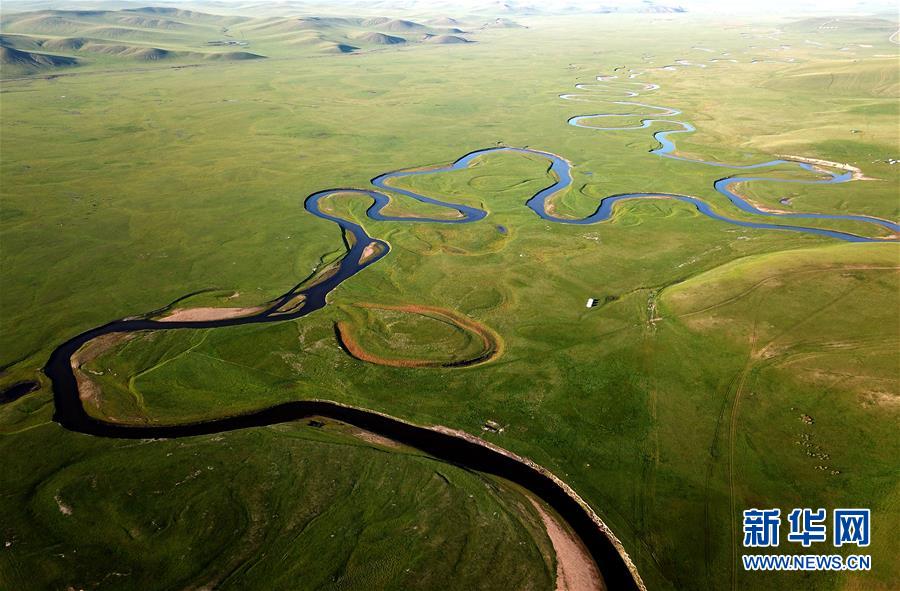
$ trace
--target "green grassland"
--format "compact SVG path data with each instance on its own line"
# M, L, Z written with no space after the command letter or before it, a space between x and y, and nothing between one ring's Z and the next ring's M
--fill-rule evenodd
M746 365L729 391L729 405L722 417L722 457L730 457L729 485L738 507L764 502L766 490L779 491L785 512L809 498L817 498L819 506L841 506L853 499L880 499L873 510L886 530L898 527L896 466L873 458L895 458L900 452L893 431L897 412L897 354L900 312L896 306L873 306L873 302L890 302L900 289L896 248L892 245L872 245L856 249L841 246L768 254L728 264L672 287L663 297L663 315L677 320L678 330L690 330L717 342L741 344ZM872 549L873 559L889 565L898 548L890 536ZM861 588L878 588L873 580L856 581ZM841 322L853 318L865 318L865 322ZM803 421L803 414L812 418L812 425Z
M890 589L900 575L893 530L900 525L896 432L900 327L897 244L843 245L824 237L739 228L703 217L686 203L658 200L622 202L609 222L593 226L551 225L522 204L551 181L545 160L498 153L463 171L403 178L396 186L484 208L491 214L480 223L453 226L367 220L363 199L333 196L327 205L392 245L389 255L333 292L328 307L300 320L266 325L137 334L87 365L102 390L89 412L122 421L171 423L225 416L293 399L326 398L478 434L546 466L575 488L620 537L650 589ZM274 37L250 43L268 60L220 61L195 68L93 62L3 83L0 177L2 384L34 378L54 347L67 338L113 319L159 309L190 293L189 305L252 306L275 297L344 251L338 228L303 211L305 196L330 187L363 187L384 171L445 164L472 150L502 144L552 151L573 162L573 189L553 200L557 215L586 216L605 195L638 192L684 193L706 199L723 215L749 220L712 188L728 171L652 156L652 130L600 132L564 125L571 115L606 111L607 104L560 101L557 95L623 65L638 70L719 56L740 61L644 72L637 80L660 83L660 90L633 100L676 107L699 131L678 137L679 152L704 159L746 164L791 154L852 164L876 180L821 187L756 182L745 189L754 202L779 209L900 217L897 168L885 161L898 155L896 48L887 40L896 23L847 20L824 32L816 22L743 22L614 16L526 20L531 29L480 30L476 43L444 46L414 43L329 55ZM35 393L0 408L0 442L14 469L3 471L1 523L15 544L0 559L0 575L22 585L26 573L47 572L35 586L70 584L79 570L99 588L139 587L155 566L171 568L170 586L221 579L223 585L279 587L292 572L340 588L408 587L413 573L508 589L530 579L535 589L552 586L545 539L511 487L484 488L485 479L404 450L376 449L332 431L292 425L189 440L138 444L88 439L49 425L53 404L47 383ZM748 575L739 568L740 511L751 506L873 508L872 572ZM351 358L335 342L334 322L360 320L358 302L445 307L492 328L504 339L503 355L489 364L457 369L383 367ZM383 343L436 356L435 343L463 356L467 346L434 323L366 319ZM401 197L384 213L435 215L435 209ZM210 547L212 518L241 533L223 547ZM875 237L887 232L855 222L808 223ZM314 30L337 42L365 28L329 23ZM133 576L113 580L105 555L112 547ZM435 533L428 541L402 537L415 524ZM385 564L385 580L371 581L366 563ZM153 518L179 516L160 533L152 533ZM432 478L438 469L453 484L447 493ZM173 485L199 468L202 475L182 489ZM337 491L334 509L322 508L332 482ZM487 419L503 425L502 434L481 431ZM186 38L168 47L199 52ZM60 514L56 494L72 507L72 515ZM478 529L496 511L504 523ZM275 570L273 556L296 571ZM782 166L767 172L797 178Z
M323 428L304 423L174 441L111 442L70 434L51 424L0 441L6 459L2 479L5 505L15 505L17 511L4 510L2 533L5 545L0 571L4 587L22 589L108 588L125 589L216 587L220 589L287 588L366 589L498 588L549 588L555 572L551 546L528 499L509 484L433 460L408 449L397 449L360 438L359 433L327 420Z

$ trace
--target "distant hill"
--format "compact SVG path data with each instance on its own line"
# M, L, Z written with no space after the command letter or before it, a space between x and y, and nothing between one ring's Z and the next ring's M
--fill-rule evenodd
M428 28L421 24L411 21L399 19L394 19L385 22L378 26L380 29L393 32L406 32L424 30Z
M173 7L142 7L140 8L127 8L122 10L122 12L132 12L155 15L164 15L173 16L181 18L192 18L203 13L196 13L189 10L185 10Z
M100 26L96 27L91 27L77 30L75 33L92 37L103 38L115 40L133 40L137 41L155 39L152 31L148 31L132 28L113 26Z
M499 17L483 25L482 28L528 28L512 20L505 18Z
M326 36L321 33L314 30L306 30L287 37L283 37L284 42L288 45L293 46L309 46L327 41Z
M367 32L355 36L354 39L363 43L382 45L391 45L402 44L407 42L405 38L385 34L376 32Z
M280 18L268 18L253 22L245 23L244 26L247 31L270 32L315 31L341 30L350 27L359 27L363 20L335 17L326 17L306 16L304 17Z
M164 31L208 31L215 27L224 27L251 20L247 17L235 16L221 16L165 7L147 7L143 8L116 10L44 10L4 15L0 21L0 28L8 32L22 32L34 34L61 35L81 35L86 29L100 27L117 27Z
M428 35L423 40L428 43L435 44L461 44L470 43L470 40L454 35Z
M376 27L384 24L391 21L391 19L386 17L375 17L362 21L362 26L367 27Z
M91 61L90 56L103 56L133 62L154 62L183 60L204 61L239 61L265 59L266 56L246 51L214 52L205 52L169 49L144 45L111 42L103 39L84 37L44 37L2 34L0 38L0 47L3 51L3 76L23 75L51 69L85 64ZM350 46L342 46L327 42L324 51L343 52L355 50ZM55 55L42 51L75 53L79 56ZM31 51L39 48L41 52Z
M11 34L0 34L0 46L13 47L17 49L32 50L40 49L43 43L42 39L27 35Z
M235 24L251 20L250 17L234 15L219 15L171 7L154 7L131 8L122 9L119 13L134 13L148 15L164 16L169 19L175 19L179 21L189 21L220 24Z
M78 51L125 58L137 61L157 61L168 60L191 57L202 57L202 54L192 52L174 51L156 47L147 47L118 44L92 43L87 43L78 48Z
M109 46L108 52L132 58L139 61L157 61L171 59L188 56L180 52L172 51L160 48L153 47L149 48L137 48L125 46Z
M10 17L5 17L2 22L4 31L23 32L38 34L63 35L75 34L85 29L86 24L61 15L49 13L26 13Z
M50 39L42 41L35 41L43 48L52 51L78 51L85 45L91 42L91 39L82 37L76 37L72 38L62 38Z
M72 57L51 55L20 50L0 44L0 62L5 74L11 69L13 73L28 73L38 70L75 66L79 63L77 59Z
M449 17L442 17L434 19L428 21L428 24L439 27L457 27L460 23L456 19Z
M571 0L553 3L512 0L499 0L478 5L470 11L474 14L478 14L494 16L498 15L522 16L564 14L598 14L621 13L674 13L687 12L684 7L676 5L671 6L657 4L651 0L621 2L590 2L586 0Z
M680 6L659 6L661 5L648 4L648 5L638 8L636 12L643 13L649 13L653 14L660 13L683 13L688 11Z
M297 18L296 20L315 28L335 27L358 26L361 22L361 20L356 18L336 17L326 17L310 16Z
M7 40L6 46L25 52L72 54L71 58L84 65L96 64L101 55L104 66L113 66L116 58L125 61L221 60L256 59L266 57L251 51L256 42L273 48L278 57L301 54L342 54L375 49L420 44L463 44L471 42L456 19L446 16L423 22L387 16L371 17L320 15L247 17L243 16L223 16L168 6L147 6L114 10L41 10L3 15L0 19L0 35ZM522 26L508 19L495 19L490 26L509 28ZM211 47L243 50L227 53L209 53ZM26 62L23 55L12 59Z
M239 61L250 60L265 59L266 56L244 51L238 51L234 52L229 52L206 54L204 59L215 61Z
M151 18L135 15L137 16L125 16L117 18L116 22L125 25L135 27L169 30L174 29L186 29L189 25L176 21L167 19Z
M330 42L326 42L319 45L320 50L324 53L337 53L339 54L355 52L360 48L358 47L343 43Z

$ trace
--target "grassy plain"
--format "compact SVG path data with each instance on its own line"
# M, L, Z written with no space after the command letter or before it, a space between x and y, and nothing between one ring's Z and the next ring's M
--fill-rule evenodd
M595 226L549 225L522 205L534 191L550 183L544 161L508 154L491 156L469 170L403 181L427 194L482 206L491 213L485 221L461 227L370 221L361 202L338 198L333 204L392 245L392 253L332 294L332 306L293 323L136 336L91 365L104 392L90 411L120 420L173 422L224 416L298 398L327 398L479 434L486 419L505 427L486 437L553 470L587 499L624 543L651 589L890 588L900 575L892 532L899 525L897 444L898 245L844 246L821 237L737 228L710 220L683 203L659 200L623 203L609 222ZM557 95L621 66L644 68L720 57L739 61L648 72L637 78L663 87L637 100L679 108L699 130L677 142L684 154L746 164L790 153L853 164L877 180L825 187L755 183L748 191L768 205L790 195L793 210L900 216L897 169L885 161L898 155L897 58L888 27L855 24L823 32L816 23L714 21L606 16L593 18L534 20L532 28L489 31L469 45L411 47L331 56L295 55L273 41L269 59L191 68L80 68L77 75L3 82L0 178L3 383L40 378L38 369L61 340L112 319L150 311L200 289L203 305L255 305L274 297L343 249L337 228L302 211L304 196L329 187L367 187L369 179L385 171L446 163L472 150L502 143L554 151L573 162L574 189L554 200L559 213L585 216L604 195L639 191L689 194L707 199L722 213L748 220L712 189L722 170L647 155L655 144L649 130L595 132L564 125L570 116L605 110L605 105L561 101ZM19 468L4 471L2 522L15 550L0 558L4 578L47 569L49 584L72 580L72 570L95 566L110 540L137 574L148 551L161 569L191 559L172 573L172 584L212 577L209 519L243 519L230 527L260 536L251 554L287 553L287 561L311 568L304 557L336 530L356 538L319 555L322 582L346 565L344 587L367 588L362 562L396 556L389 584L404 586L404 567L507 584L509 576L535 577L535 589L551 585L538 536L525 534L534 516L515 514L518 496L480 497L474 509L461 496L482 486L484 479L452 468L451 515L466 515L463 525L415 494L436 464L412 453L381 453L305 427L281 427L189 441L134 444L89 440L48 425L53 405L46 387L0 409L0 443ZM337 346L332 328L360 303L439 306L467 315L499 332L506 350L495 362L463 370L384 367L352 359ZM874 510L871 573L751 575L739 569L740 510L752 506L867 506ZM491 562L461 542L454 567L426 543L393 547L414 521L450 539L454 529L495 550L501 576L478 579ZM330 478L341 492L338 509L291 547L291 527L313 511ZM277 583L283 573L249 564L238 541L222 551L236 566L234 585ZM128 492L145 496L197 470L218 488L176 490L143 510ZM125 533L188 502L163 538ZM403 332L425 349L440 336L424 323ZM477 529L479 515L495 510L506 516L502 529ZM873 236L885 233L850 221L822 225ZM110 531L84 533L81 509ZM90 556L75 558L62 547L82 539ZM401 198L396 210L430 214L430 209ZM73 506L72 516L61 514L56 494ZM588 296L602 300L600 308L585 309ZM149 467L131 481L133 466ZM93 475L100 493L86 491ZM361 490L346 492L358 476Z
M5 502L17 511L4 510L3 533L5 546L0 575L5 587L21 589L76 588L148 589L214 587L219 589L294 588L357 589L510 588L550 588L555 571L551 546L527 498L509 484L430 459L414 451L367 439L365 434L328 421L321 428L305 423L181 440L129 442L95 440L46 425L0 441L7 464L1 479Z

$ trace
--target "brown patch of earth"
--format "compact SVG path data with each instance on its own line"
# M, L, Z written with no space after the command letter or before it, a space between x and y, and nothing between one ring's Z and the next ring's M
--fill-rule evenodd
M556 555L556 591L605 591L606 587L597 567L588 551L583 544L533 498L529 499L539 514L552 544Z
M361 265L374 256L382 252L382 247L380 243L373 241L368 244L364 249L361 256L360 255L359 264Z
M367 442L381 446L397 449L403 446L395 440L361 429L356 428L351 431L352 435Z
M871 406L872 405L889 408L895 410L900 410L900 396L893 393L881 390L871 390L862 394L864 400L864 404Z
M85 402L89 402L95 406L99 406L101 392L99 387L81 368L121 342L134 338L134 334L122 333L111 333L95 338L84 345L70 357L70 365L75 376L80 399Z
M796 161L815 165L819 170L827 173L830 172L821 168L822 167L836 168L840 170L851 172L853 180L881 180L874 178L865 176L859 168L845 163L838 163L821 159L812 158L790 155L777 155L781 158L788 160Z
M248 316L262 311L266 308L260 307L239 308L215 307L197 307L199 308L174 309L168 315L158 319L158 321L165 322L198 321L207 321L220 320Z

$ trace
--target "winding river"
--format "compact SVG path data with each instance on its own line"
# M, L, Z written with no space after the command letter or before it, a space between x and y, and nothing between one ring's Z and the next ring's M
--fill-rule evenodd
M662 111L653 117L644 117L639 113L608 113L581 115L569 118L568 125L598 131L612 131L648 128L657 124L678 126L679 129L658 131L652 134L661 146L650 151L657 156L691 163L733 170L753 170L784 165L795 166L803 171L827 177L807 180L757 176L730 176L715 181L714 188L741 211L758 216L790 220L799 219L842 220L862 222L881 226L894 233L900 232L900 224L871 216L766 211L758 208L736 193L732 187L740 183L764 181L781 183L814 185L844 183L854 180L852 172L833 172L808 162L786 159L776 159L748 165L736 165L688 158L677 155L674 140L669 136L695 132L696 128L688 122L660 118L680 115L681 111L668 107L629 101L609 100L611 104L634 106ZM769 230L785 230L820 235L852 242L872 242L885 240L831 230L793 225L786 225L731 219L714 212L710 205L696 197L681 195L655 193L651 195L672 198L693 204L701 213L717 220L744 227ZM595 214L584 219L591 223L608 220L614 203L621 200L648 197L652 194L637 193L611 196L604 199ZM616 76L597 76L598 85L580 84L575 87L585 92L622 92L626 98L637 97L638 92L608 87L603 84L613 81ZM641 117L639 125L627 127L591 125L592 121L624 117ZM562 94L559 98L581 102L591 101L592 95L578 94ZM638 85L646 92L658 90L660 85L624 81L619 84ZM609 207L603 208L609 202Z
M73 355L87 343L103 335L141 331L215 328L292 320L305 316L325 306L327 293L388 254L389 244L370 236L360 224L322 211L322 201L335 194L357 195L372 202L366 213L370 219L406 223L464 224L477 222L488 216L484 210L443 201L389 185L393 179L465 169L480 157L503 152L528 154L546 159L556 180L532 196L525 204L541 219L562 224L595 224L609 219L617 202L632 199L666 197L691 204L702 214L724 223L759 229L802 232L855 242L878 240L842 232L799 226L740 220L717 213L705 200L687 195L651 193L616 194L602 199L593 213L579 220L555 216L547 212L547 199L571 186L572 180L569 161L553 153L526 148L498 147L472 151L445 167L385 173L371 180L375 189L341 188L318 192L307 197L303 206L313 215L332 222L354 238L347 241L347 251L333 273L321 274L314 282L297 285L252 315L204 321L159 321L147 316L113 321L73 337L54 350L43 371L52 383L55 406L54 420L67 429L96 436L127 439L187 437L276 424L313 416L331 417L420 449L434 457L514 481L544 500L562 516L586 544L609 589L645 589L642 580L620 542L588 504L561 480L536 464L469 435L440 428L415 425L380 413L322 400L292 401L242 415L186 424L154 425L117 424L89 415L82 403L72 361ZM802 218L853 220L880 225L896 233L898 224L870 217L815 214L772 213L759 210L730 189L735 183L761 180L774 181L779 179L735 176L716 181L715 188L741 211L767 218L797 219ZM676 124L680 129L656 132L655 136L661 146L653 151L655 155L711 166L744 170L793 163L810 172L821 172L809 164L780 159L748 166L730 166L719 163L689 160L676 155L671 135L695 130L687 123L664 119L646 118L635 130L659 123ZM382 213L390 201L389 192L455 211L454 218L399 217ZM576 117L568 121L573 126L595 130L628 128L590 126L585 122L623 116L603 113ZM850 174L827 173L827 179L778 182L841 183L851 180ZM679 110L633 102L611 101L660 111L657 117L679 115ZM645 92L659 88L653 84L626 83L640 85ZM583 95L569 94L560 97L581 102ZM580 91L594 92L593 85L577 85ZM303 305L291 307L302 295ZM628 97L638 96L636 92L625 91ZM600 83L611 78L598 77Z

